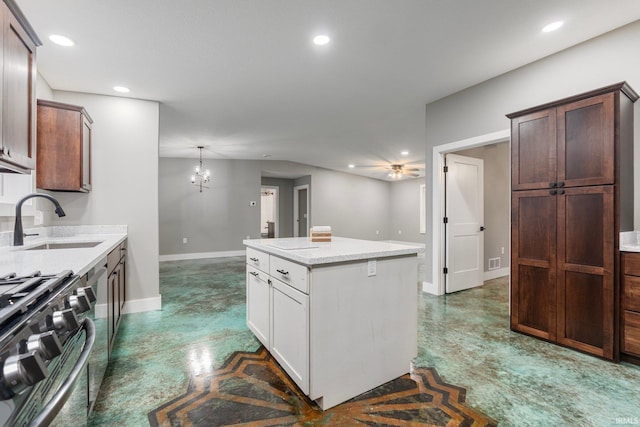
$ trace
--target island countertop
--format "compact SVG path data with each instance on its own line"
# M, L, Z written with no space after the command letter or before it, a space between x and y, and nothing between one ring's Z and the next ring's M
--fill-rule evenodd
M405 244L385 241L372 241L338 237L333 236L331 242L312 242L308 237L243 240L243 244L248 247L285 258L309 266L369 259L416 254L424 250L420 245Z

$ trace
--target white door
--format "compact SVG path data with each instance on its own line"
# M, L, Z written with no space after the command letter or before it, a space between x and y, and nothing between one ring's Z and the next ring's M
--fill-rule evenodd
M451 154L447 154L444 159L448 170L445 176L445 217L447 218L445 238L445 265L447 272L445 276L446 292L450 293L482 285L484 268L483 239L484 222L483 167L483 160Z
M309 215L309 197L308 193L309 185L303 185L294 187L294 222L293 226L294 232L294 237L308 237Z

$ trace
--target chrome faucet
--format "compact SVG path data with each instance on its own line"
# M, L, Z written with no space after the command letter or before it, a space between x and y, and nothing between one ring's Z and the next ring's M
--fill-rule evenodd
M24 243L24 238L26 235L23 231L22 221L21 214L22 204L27 200L31 198L38 197L42 197L51 201L55 206L55 213L59 216L57 217L62 217L66 215L64 211L58 201L53 197L47 194L39 193L34 193L26 196L19 200L16 205L15 221L14 230L14 235L13 246L22 246Z

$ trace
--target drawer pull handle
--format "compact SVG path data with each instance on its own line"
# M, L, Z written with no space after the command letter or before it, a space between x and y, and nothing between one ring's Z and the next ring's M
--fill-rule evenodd
M259 275L259 273L253 271L251 272L250 273L250 274L256 277L260 276Z
M277 269L276 271L281 274L283 275L287 275L290 273L287 271L285 271L281 269Z
M258 262L260 260L257 258L250 258L250 260L254 262Z

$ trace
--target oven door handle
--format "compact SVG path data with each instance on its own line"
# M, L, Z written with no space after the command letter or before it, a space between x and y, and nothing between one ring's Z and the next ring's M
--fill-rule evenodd
M95 339L95 326L93 322L90 318L85 318L80 329L86 330L86 337L83 349L74 367L65 381L61 385L59 389L38 415L31 422L28 426L45 426L50 424L57 415L64 405L73 391L76 382L83 372L86 366L94 345Z

